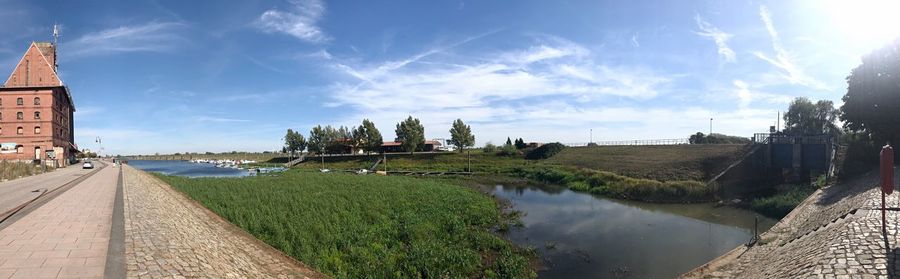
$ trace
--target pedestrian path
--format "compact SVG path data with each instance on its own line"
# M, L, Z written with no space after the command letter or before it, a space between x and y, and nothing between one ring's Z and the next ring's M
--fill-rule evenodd
M119 168L107 167L24 216L0 231L0 279L5 278L104 278L114 201L116 194Z

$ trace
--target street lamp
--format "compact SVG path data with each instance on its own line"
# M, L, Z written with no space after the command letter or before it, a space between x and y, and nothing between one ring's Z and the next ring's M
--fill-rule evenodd
M712 126L713 118L710 118L709 134L710 136L712 133Z

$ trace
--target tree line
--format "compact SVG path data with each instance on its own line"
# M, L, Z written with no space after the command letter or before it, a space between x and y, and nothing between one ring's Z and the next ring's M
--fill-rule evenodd
M324 154L336 154L345 153L350 149L357 149L367 153L378 153L383 152L382 146L384 142L382 135L373 122L368 119L363 119L361 125L353 127L340 126L336 128L330 125L323 126L318 125L310 129L308 138L299 132L289 128L284 138L284 152L292 154L306 150L311 153ZM396 141L400 143L403 150L412 153L425 147L425 133L424 128L419 119L410 116L404 120L397 123L395 127ZM455 146L461 153L465 148L474 146L475 138L470 126L464 123L460 118L453 122L450 130L451 138L449 143Z

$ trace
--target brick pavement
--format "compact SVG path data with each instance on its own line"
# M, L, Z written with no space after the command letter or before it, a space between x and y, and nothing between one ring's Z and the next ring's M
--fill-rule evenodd
M125 234L126 267L128 278L169 278L196 277L219 278L321 278L325 277L263 243L178 192L163 182L141 171L124 166Z
M102 278L104 274L114 200L119 168L107 167L26 215L0 231L0 278Z

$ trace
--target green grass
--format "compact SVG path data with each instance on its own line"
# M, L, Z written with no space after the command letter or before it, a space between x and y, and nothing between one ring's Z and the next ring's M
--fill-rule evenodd
M816 186L812 185L805 186L801 185L790 185L788 190L771 196L756 199L751 202L750 207L753 210L769 217L780 219L784 217L811 194L816 190Z
M521 157L509 156L500 156L493 154L486 154L477 150L472 150L470 154L451 153L407 154L387 154L387 166L389 171L433 171L466 172L471 165L471 170L475 172L498 173L508 172L509 168L537 164L534 162L525 160ZM325 168L339 170L348 170L369 169L382 155L373 155L369 156L325 157ZM314 158L297 166L302 169L320 169L322 165L319 158ZM380 164L377 170L383 170L385 164Z
M546 160L546 164L606 171L629 177L668 181L690 180L701 181L709 179L723 170L730 164L736 161L743 153L746 145L712 145L703 144L699 145L634 146L612 146L578 147L566 148L558 154Z
M336 173L322 174L295 170L280 175L243 178L189 178L166 176L159 177L226 219L274 247L322 272L337 278L463 278L467 277L508 278L536 277L530 268L528 254L491 232L505 224L496 200L450 181L387 176L362 176Z

